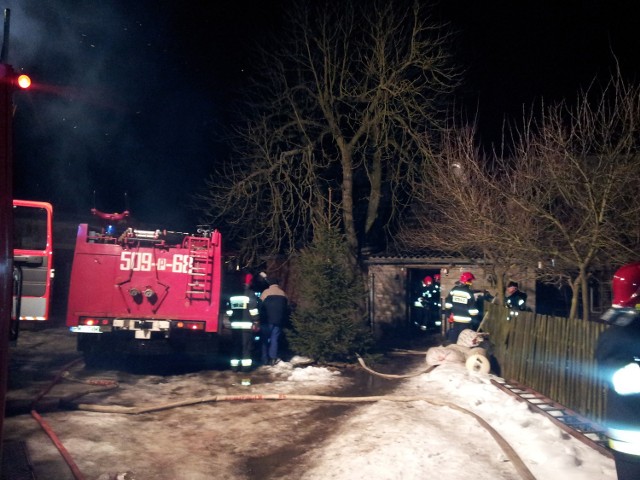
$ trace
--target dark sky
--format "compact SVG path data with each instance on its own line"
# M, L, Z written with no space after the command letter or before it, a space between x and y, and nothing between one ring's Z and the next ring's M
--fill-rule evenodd
M36 82L33 89L15 94L15 197L50 200L58 211L84 214L94 206L101 210L113 212L129 207L137 218L163 228L192 229L198 216L188 208L191 193L203 186L203 179L224 152L214 140L220 124L225 122L225 106L252 67L250 56L254 42L264 42L269 32L279 32L283 0L194 0L189 2L160 0L5 0L3 8L11 8L11 41L8 60L16 70L25 69ZM479 126L492 139L505 114L516 115L541 95L550 101L574 96L580 86L587 85L595 76L609 73L616 55L625 74L634 75L640 63L640 41L636 32L633 1L558 0L484 1L442 0L436 13L459 33L452 49L458 63L466 69L466 84L459 94L468 111L479 114Z
M613 71L617 60L624 76L635 81L640 70L640 37L637 33L638 5L634 0L552 0L484 1L442 0L442 10L454 29L459 32L457 58L466 70L466 83L463 93L466 107L473 113L478 109L480 126L488 137L495 137L505 115L521 119L523 105L528 107L543 96L546 103L563 100L574 101L580 88L586 88L597 78L606 80Z
M111 212L121 211L128 207L139 220L172 229L194 229L198 216L188 208L194 190L202 187L211 165L221 155L215 135L224 119L223 110L242 77L249 44L272 23L273 10L243 0L190 2L147 0L121 1L21 0L8 5L11 10L11 38L9 61L16 70L23 69L31 75L35 85L29 92L19 92L13 97L18 109L15 117L14 196L49 200L58 211L87 214L94 205L100 210Z

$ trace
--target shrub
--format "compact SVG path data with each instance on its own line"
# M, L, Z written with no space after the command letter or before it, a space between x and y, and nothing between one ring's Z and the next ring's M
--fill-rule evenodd
M371 344L372 337L366 324L362 306L364 302L364 291L360 275L350 265L347 248L343 236L335 230L327 228L317 233L311 245L300 253L296 277L297 285L301 299L291 317L292 329L288 333L290 347L297 354L309 357L319 362L352 360L356 353L363 353Z

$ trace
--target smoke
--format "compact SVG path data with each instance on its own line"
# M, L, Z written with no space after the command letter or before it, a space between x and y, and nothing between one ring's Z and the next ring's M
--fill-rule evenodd
M186 228L185 221L192 225L194 214L185 211L192 192L199 187L212 159L212 126L214 119L213 99L210 95L187 84L188 73L172 21L172 13L165 2L143 1L12 0L5 6L11 10L10 39L8 61L16 71L23 71L31 76L34 86L26 92L15 92L14 101L17 107L14 119L14 196L51 201L57 210L77 214L87 213L94 206L93 191L97 192L95 208L106 211L121 211L129 207L135 216L146 222L177 222L165 228ZM125 206L125 191L131 204Z

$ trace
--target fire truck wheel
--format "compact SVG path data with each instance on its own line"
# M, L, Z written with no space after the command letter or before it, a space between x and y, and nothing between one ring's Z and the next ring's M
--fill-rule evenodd
M478 373L488 374L490 371L490 363L487 357L475 354L468 357L465 363L466 368L470 371Z

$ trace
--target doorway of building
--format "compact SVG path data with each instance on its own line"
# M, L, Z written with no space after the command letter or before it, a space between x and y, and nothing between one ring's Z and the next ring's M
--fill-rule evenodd
M441 315L442 295L440 289L440 285L438 281L440 272L440 269L410 269L409 274L407 308L409 315L408 323L410 328L419 332L432 333L441 329Z

